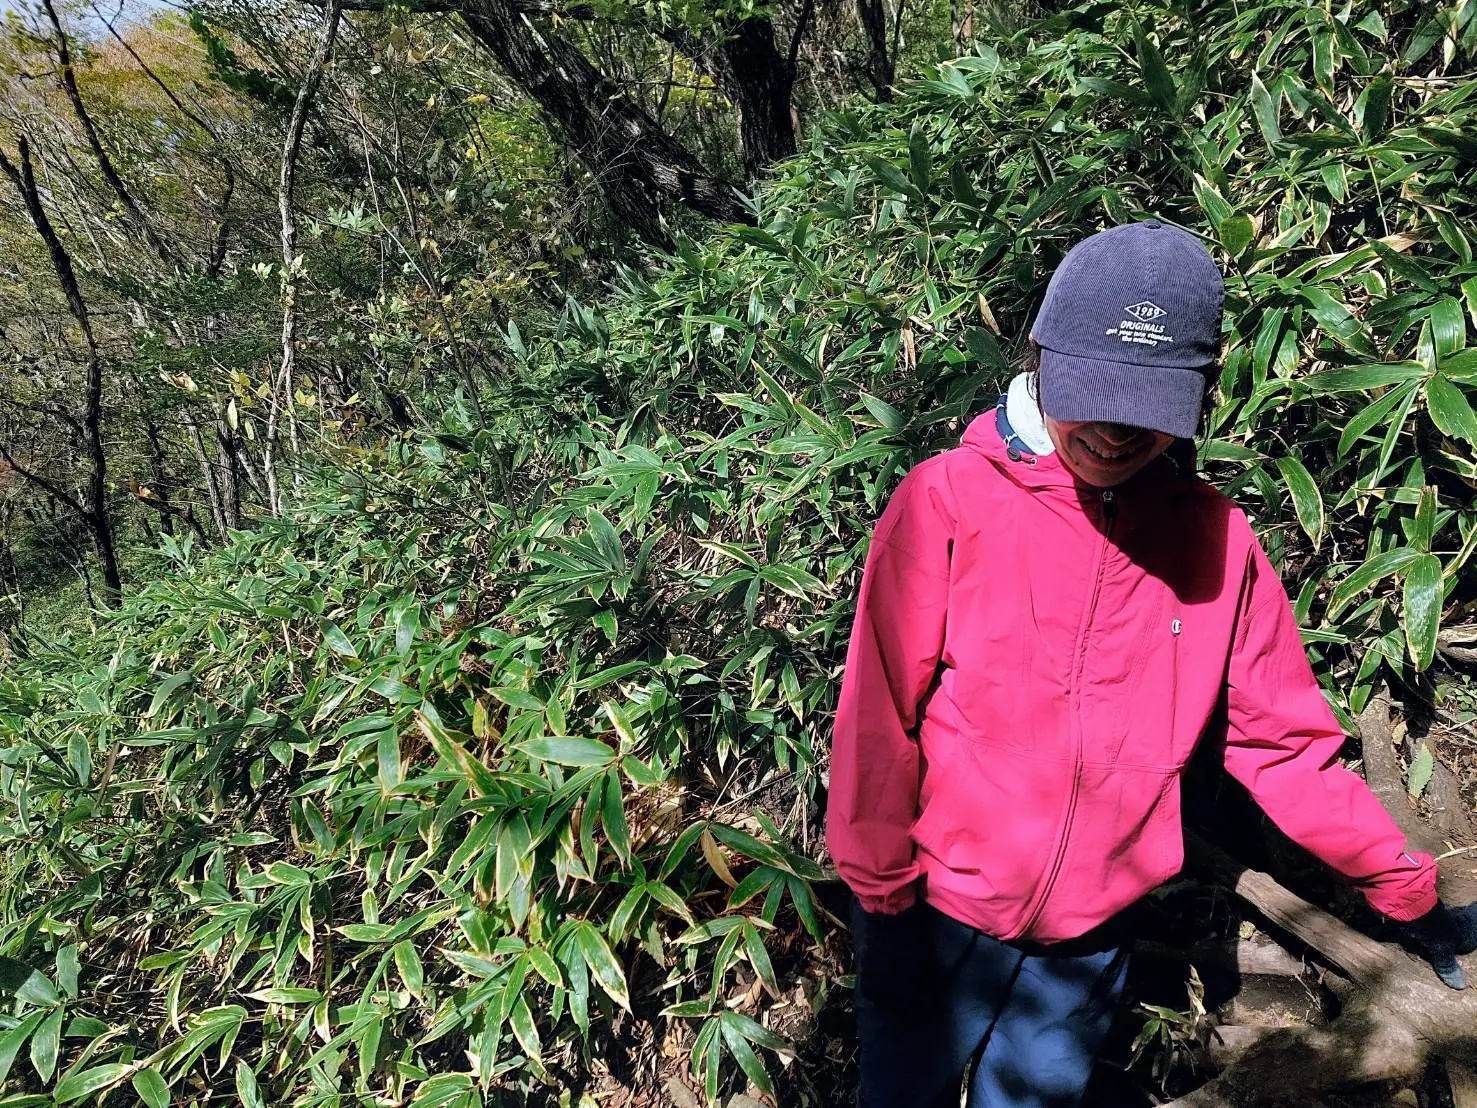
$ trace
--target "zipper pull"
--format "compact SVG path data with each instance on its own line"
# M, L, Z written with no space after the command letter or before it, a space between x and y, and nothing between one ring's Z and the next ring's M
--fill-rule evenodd
M1117 505L1117 499L1115 490L1111 489L1104 489L1102 492L1102 501L1105 518L1111 521L1116 517Z

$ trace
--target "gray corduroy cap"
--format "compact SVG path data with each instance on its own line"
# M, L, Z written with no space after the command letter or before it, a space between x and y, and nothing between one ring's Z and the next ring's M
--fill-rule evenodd
M1104 230L1072 247L1051 279L1031 334L1040 347L1040 397L1043 410L1054 419L1073 422L1104 421L1148 428L1183 438L1192 437L1199 423L1207 376L1219 355L1224 284L1221 273L1204 246L1190 233L1152 219Z

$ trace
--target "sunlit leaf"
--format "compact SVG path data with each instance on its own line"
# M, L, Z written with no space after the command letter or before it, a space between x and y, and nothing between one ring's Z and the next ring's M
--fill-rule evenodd
M1323 501L1313 477L1303 462L1296 457L1288 456L1277 460L1278 467L1291 495L1299 523L1312 542L1316 551L1321 541L1325 524L1325 510Z
M72 1073L56 1084L53 1095L58 1103L64 1104L90 1096L121 1081L135 1071L135 1066L122 1063L108 1063Z
M330 621L324 621L322 628L322 633L324 644L335 653L349 657L358 657L356 649L341 628L336 624Z
M1437 373L1426 382L1426 400L1433 421L1442 432L1455 438L1463 439L1470 443L1477 444L1477 414L1461 388L1450 381L1444 375Z
M1434 659L1440 625L1443 591L1442 569L1439 558L1433 554L1423 554L1409 566L1405 573L1403 597L1403 624L1410 656L1418 671L1426 669Z
M616 754L608 745L598 740L569 736L533 739L521 744L518 748L536 760L571 766L604 766L615 760Z

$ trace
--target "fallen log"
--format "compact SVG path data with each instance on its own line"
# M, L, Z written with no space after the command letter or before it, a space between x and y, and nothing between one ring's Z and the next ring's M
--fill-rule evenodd
M1437 837L1421 820L1408 793L1395 747L1395 740L1390 721L1390 698L1381 692L1372 697L1358 721L1362 739L1363 766L1366 782L1406 836L1418 849L1429 850L1436 846Z
M1324 962L1361 985L1369 985L1388 977L1399 954L1394 950L1362 934L1288 890L1269 875L1242 866L1219 848L1192 836L1187 841L1189 858L1194 866L1236 894L1282 930L1300 940Z
M1244 868L1214 846L1192 839L1190 853L1198 866L1352 983L1341 988L1333 975L1324 977L1346 1003L1342 1014L1327 1028L1298 1027L1270 1029L1253 1037L1234 1032L1222 1051L1231 1061L1219 1076L1201 1088L1172 1102L1165 1108L1243 1108L1281 1103L1307 1105L1325 1090L1380 1081L1420 1078L1432 1058L1445 1060L1454 1104L1461 1108L1477 1108L1477 989L1457 993L1441 984L1429 967L1398 948L1378 943L1291 892L1267 874ZM1477 901L1477 879L1468 856L1450 851L1443 836L1423 821L1407 792L1390 722L1391 699L1385 693L1373 698L1359 718L1367 782L1413 845L1445 859L1440 876L1442 896L1452 904Z
M1462 626L1443 628L1438 635L1437 650L1442 656L1452 661L1467 664L1477 663L1477 624L1467 624Z
M1283 1103L1306 1105L1321 1092L1338 1087L1420 1076L1431 1056L1458 1060L1477 1057L1477 992L1455 992L1442 985L1429 968L1397 949L1371 940L1282 886L1268 875L1244 868L1210 844L1192 840L1192 853L1198 867L1360 986L1338 1019L1327 1030L1307 1027L1272 1029L1249 1045L1224 1072L1203 1087L1174 1101L1166 1108L1236 1108Z

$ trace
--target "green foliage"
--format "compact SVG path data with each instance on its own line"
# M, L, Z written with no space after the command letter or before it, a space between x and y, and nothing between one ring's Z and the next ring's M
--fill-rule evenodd
M191 11L188 17L188 26L205 50L205 60L212 75L233 91L282 111L290 110L294 101L294 92L283 83L257 68L244 64L230 44L212 29L205 17L198 11Z
M835 114L755 200L756 224L681 246L657 273L630 273L603 315L571 299L556 326L505 327L497 407L453 407L436 434L342 454L304 490L301 509L204 560L170 541L177 572L138 593L92 637L31 659L0 677L0 988L0 1064L14 1087L77 1100L126 1084L147 1104L232 1085L241 1103L326 1104L372 1095L420 1104L482 1104L502 1089L532 1099L581 1090L589 1063L631 1027L686 1028L687 1058L711 1099L738 1080L768 1088L777 1051L769 998L791 987L824 930L809 804L869 525L900 471L949 442L1006 380L1046 277L1072 243L1102 224L1151 213L1203 233L1231 271L1226 354L1203 460L1253 515L1294 589L1322 676L1341 709L1360 707L1377 680L1426 669L1477 540L1471 419L1477 279L1470 242L1473 82L1437 76L1473 52L1470 10L1391 2L1331 15L1285 0L1250 6L1085 5L930 73L894 105ZM1166 1010L1143 1044L1173 1051L1186 1035ZM761 789L787 800L744 810Z
M632 596L632 574L612 525L581 504L560 503L520 530L494 498L503 443L461 418L438 440L397 447L360 473L344 469L296 522L269 526L203 564L172 543L182 574L140 593L92 641L50 656L0 689L0 722L11 742L3 757L4 919L0 987L16 1003L0 1051L31 1050L28 1076L62 1102L130 1081L141 1097L172 1087L180 1097L227 1065L269 1102L321 1102L325 1088L409 1090L430 1098L434 1072L469 1063L481 1082L459 1086L454 1103L480 1103L477 1087L542 1077L598 1047L616 1010L633 1008L627 958L641 950L673 972L666 1001L711 1030L756 1081L767 1081L749 1044L784 1048L775 1034L721 1003L735 973L775 980L762 935L795 915L820 934L809 883L822 873L762 817L748 831L692 809L678 775L696 771L685 723L714 680L697 658L654 650L567 653L554 626L578 594L612 605ZM600 569L539 603L550 574L523 550L548 531L568 531L555 561L583 552ZM118 966L158 1004L127 1013L99 983ZM513 577L529 583L523 625L496 626ZM742 879L733 899L712 895L716 869ZM83 1041L62 1057L64 1024ZM720 1051L701 1041L716 1081Z

